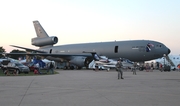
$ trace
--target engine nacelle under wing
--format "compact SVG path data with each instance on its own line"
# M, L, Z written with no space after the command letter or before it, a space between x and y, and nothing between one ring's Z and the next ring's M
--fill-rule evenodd
M38 37L34 38L33 37L31 41L32 45L40 47L44 46L53 45L57 43L58 42L58 38L54 36L51 37L39 38Z
M70 60L70 64L71 63L79 67L85 67L83 66L87 67L87 66L92 60L93 59L82 56L77 56L79 57L74 57L74 58Z

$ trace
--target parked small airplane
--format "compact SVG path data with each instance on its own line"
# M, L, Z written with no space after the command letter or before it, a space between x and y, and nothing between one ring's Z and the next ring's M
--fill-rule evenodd
M96 53L95 55L96 59L95 59L89 64L89 68L92 69L96 69L95 65L96 66L97 63L97 67L100 71L102 68L102 70L106 69L104 70L110 70L110 68L116 68L117 60L111 59L109 59L105 56L98 56ZM121 58L118 59L121 60L123 67L124 68L126 69L134 67L133 66L133 62L127 59Z
M168 48L163 44L159 42L150 40L139 40L119 41L107 42L91 43L71 44L68 45L52 46L58 42L58 38L54 36L50 37L48 35L41 25L38 21L33 21L33 22L37 36L38 37L32 38L32 45L39 47L41 47L37 50L13 45L10 45L17 48L25 49L26 51L30 51L33 53L27 53L27 55L37 55L42 56L50 60L58 61L62 62L63 61L67 61L67 62L75 65L79 68L84 67L84 66L88 67L88 64L93 60L92 55L90 52L94 52L100 55L101 56L106 56L113 59L123 58L130 59L128 60L139 62L150 60L158 58L163 57L164 54L168 55L170 53L170 49ZM85 53L85 52L89 52L90 53ZM23 53L19 53L17 54L21 54ZM72 69L75 67L71 67Z

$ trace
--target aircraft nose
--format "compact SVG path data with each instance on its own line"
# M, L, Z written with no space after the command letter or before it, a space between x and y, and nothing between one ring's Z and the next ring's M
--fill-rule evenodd
M168 48L168 55L171 51L170 48L169 50Z

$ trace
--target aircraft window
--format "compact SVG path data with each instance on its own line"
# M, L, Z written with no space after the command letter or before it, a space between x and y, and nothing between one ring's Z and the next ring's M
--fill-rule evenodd
M118 53L118 46L115 46L114 52L117 53Z
M177 59L179 59L178 57Z
M156 45L156 49L159 49L163 46L159 44L160 45Z
M175 59L174 57L173 59Z
M161 47L161 45L158 45L158 47Z

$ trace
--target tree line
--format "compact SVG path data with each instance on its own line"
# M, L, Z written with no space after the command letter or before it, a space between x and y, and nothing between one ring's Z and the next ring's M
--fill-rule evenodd
M25 55L18 54L16 55L8 55L8 57L15 59L19 59L19 57L25 57ZM23 51L16 49L13 50L9 53L26 53L26 51ZM4 48L2 47L0 47L0 53L5 53L6 52ZM0 58L6 57L2 54L0 54Z

